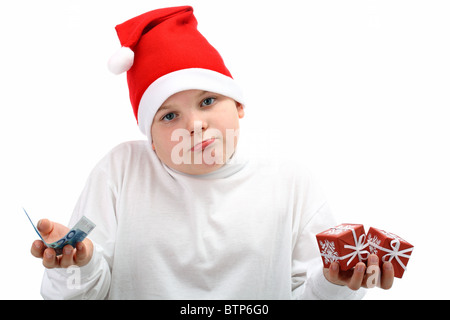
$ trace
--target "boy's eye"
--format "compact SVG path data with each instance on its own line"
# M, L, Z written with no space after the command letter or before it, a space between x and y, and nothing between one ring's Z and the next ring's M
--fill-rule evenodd
M175 113L172 112L167 114L162 118L162 120L169 121L173 120L175 117Z
M215 102L216 98L210 97L205 99L204 99L201 104L203 106L207 106L211 105Z

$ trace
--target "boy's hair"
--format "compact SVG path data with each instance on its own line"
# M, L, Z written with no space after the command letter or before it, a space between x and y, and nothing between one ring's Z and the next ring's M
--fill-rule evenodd
M193 8L189 6L165 8L144 13L115 27L122 46L110 59L108 65L112 72L118 74L127 71L127 77L131 103L140 129L151 141L151 126L154 115L167 98L180 91L195 89L210 91L230 97L240 103L244 104L242 92L226 67L221 56L213 46L205 39L197 29L197 21L193 14Z

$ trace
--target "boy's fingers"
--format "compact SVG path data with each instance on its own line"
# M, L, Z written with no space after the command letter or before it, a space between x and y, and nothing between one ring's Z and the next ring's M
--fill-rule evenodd
M30 251L33 256L37 258L42 258L43 254L43 253L46 248L44 244L41 240L35 240L32 245Z
M379 265L379 259L377 255L373 254L372 254L368 256L367 264L368 266L373 265Z
M392 287L394 280L394 271L393 266L391 262L385 262L382 268L383 270L381 278L381 282L380 287L384 289L389 289Z
M45 267L50 269L53 268L58 267L57 259L56 254L54 249L50 248L46 248L44 252L43 253L42 262Z
M339 280L339 264L336 262L332 262L329 267L329 268L324 269L324 274L328 281L337 284Z
M80 263L81 263L85 260L87 256L87 252L86 247L82 242L80 242L76 244L76 250L77 248L76 255L76 261Z
M74 248L70 245L65 245L62 251L62 256L60 257L60 261L59 263L61 268L67 268L72 265L74 264L73 258L74 252Z
M366 266L363 262L359 262L355 267L353 273L353 274L348 284L348 287L353 290L358 290L361 286L364 278Z
M363 286L367 288L372 288L380 285L380 274L379 259L377 255L373 254L369 255L369 256L367 260L367 264L366 273L363 282Z
M87 264L90 260L92 257L93 246L91 241L88 239L86 239L82 242L80 242L76 244L76 253L74 259L75 260L77 265L79 266L83 266Z

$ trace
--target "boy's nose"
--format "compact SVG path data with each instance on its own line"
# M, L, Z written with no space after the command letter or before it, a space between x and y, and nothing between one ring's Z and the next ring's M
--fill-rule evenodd
M188 129L191 135L191 136L196 135L200 135L206 130L208 126L206 122L198 120L194 120L196 121L191 122Z
M193 115L187 119L187 130L190 132L191 136L196 134L200 134L205 131L208 127L208 120L196 113L195 114L191 114Z

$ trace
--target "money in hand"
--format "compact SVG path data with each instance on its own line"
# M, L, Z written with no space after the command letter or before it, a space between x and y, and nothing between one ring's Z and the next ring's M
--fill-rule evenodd
M59 240L49 244L45 241L35 226L25 209L23 209L28 218L36 232L44 243L46 247L55 249L56 255L61 255L63 247L69 244L75 247L76 243L83 241L88 235L96 226L94 223L84 216L83 216L67 234Z

